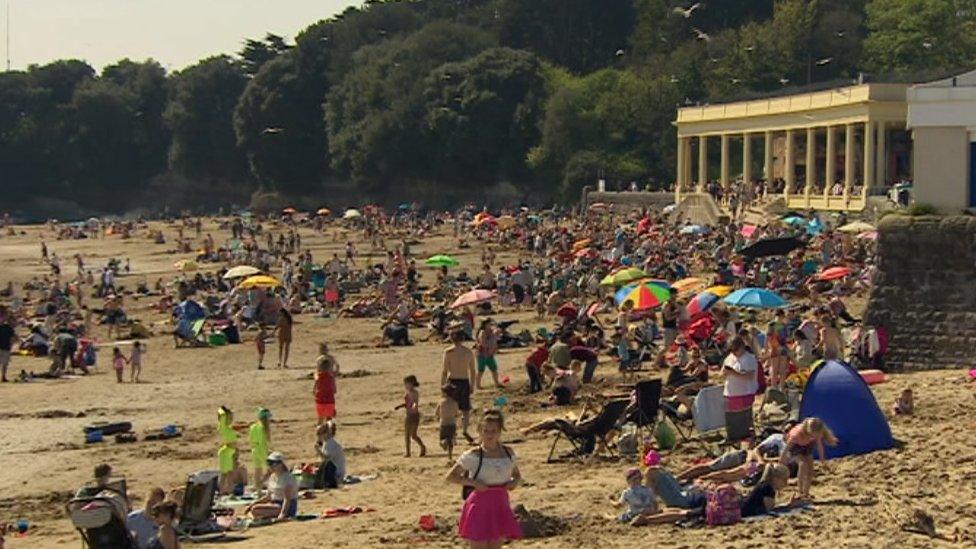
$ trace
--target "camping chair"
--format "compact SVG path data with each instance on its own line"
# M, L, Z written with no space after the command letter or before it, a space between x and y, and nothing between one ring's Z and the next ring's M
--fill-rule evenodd
M635 423L639 430L647 429L648 434L653 433L657 422L663 385L660 379L639 381L635 386L634 390L636 397L636 406L627 417L627 421Z
M584 454L584 445L588 444L590 439L604 443L604 445L612 455L612 451L607 444L606 437L615 426L629 404L629 400L613 400L606 403L603 408L595 418L580 425L576 425L562 420L555 422L558 430L547 458L547 463L552 463L556 447L561 438L565 437L574 446L574 453L581 458Z
M201 471L188 476L180 509L180 516L177 531L180 537L193 541L209 541L215 539L213 535L200 539L200 534L218 534L217 537L222 537L223 533L219 529L213 519L213 508L218 489L218 481L219 475L217 471Z
M137 549L137 545L126 526L127 504L123 495L113 490L103 490L96 495L75 497L65 506L73 525L82 537L83 545L89 549Z
M665 402L661 402L661 408L674 426L678 434L684 442L696 441L708 451L713 451L705 442L705 436L724 428L726 419L724 414L725 404L722 385L715 385L702 388L694 398L693 407L690 414L681 414L674 406Z

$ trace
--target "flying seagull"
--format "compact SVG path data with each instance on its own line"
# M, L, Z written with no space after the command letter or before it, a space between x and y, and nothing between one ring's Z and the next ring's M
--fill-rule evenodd
M699 29L693 27L692 30L696 35L697 39L702 40L706 42L710 42L711 38L710 36Z
M675 76L671 75L669 80L671 84L672 83L678 83L679 81L679 79Z
M922 45L925 49L930 49L934 46L933 45L931 42L925 41L927 42L923 42Z
M730 81L733 84L740 84L741 82L741 80L737 78L731 78Z
M779 82L783 85L785 85L789 83L791 81L787 78L783 77L779 79Z
M273 127L268 127L262 130L262 134L278 134L283 132L283 128Z
M687 19L690 18L695 11L700 8L703 7L701 2L698 2L686 9L680 7L676 7L673 9L673 13L680 15Z
M754 51L755 47L756 46L751 45L744 47L745 51L750 52Z
M625 51L622 49L618 49L615 54L618 57L622 57L625 55Z
M816 65L819 66L824 66L830 64L833 60L832 56L827 58L821 59L816 61Z
M838 31L837 33L836 31L836 36L842 38L845 36L845 31Z

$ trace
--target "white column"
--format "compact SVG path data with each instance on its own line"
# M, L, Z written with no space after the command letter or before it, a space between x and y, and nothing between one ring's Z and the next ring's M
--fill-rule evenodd
M707 136L699 136L699 162L698 185L697 192L702 193L706 192L707 184L707 171L708 166L707 155L707 150L708 146L707 141Z
M854 124L846 123L845 144L845 168L844 189L843 194L845 205L850 194L850 191L854 181L854 157L855 153L854 140Z
M684 178L685 173L684 166L684 146L685 138L678 137L677 141L676 160L675 185L676 189L680 190L685 183Z
M720 166L720 185L724 190L729 184L729 152L730 136L726 134L721 135Z
M743 183L746 187L749 185L752 177L751 170L752 157L751 142L751 135L748 133L744 133L742 137L743 141L743 167L742 171L743 179Z
M788 201L793 189L795 182L795 146L794 130L786 129L785 150L784 177L785 182L784 193L784 198Z
M809 208L809 198L816 181L816 132L815 128L808 128L806 134L806 171L805 190L804 194L808 201L807 205Z
M877 129L877 142L876 151L875 174L875 187L880 188L884 187L887 181L887 137L886 122L881 121L876 123Z
M764 178L768 183L771 182L773 173L773 153L772 149L773 133L772 131L765 131L764 152Z
M874 185L875 169L874 137L875 139L874 124L868 120L864 125L864 160L862 194L866 200L869 193L869 189Z
M825 184L824 194L827 198L830 193L836 177L836 145L835 140L836 134L834 126L826 126L826 151L825 174Z

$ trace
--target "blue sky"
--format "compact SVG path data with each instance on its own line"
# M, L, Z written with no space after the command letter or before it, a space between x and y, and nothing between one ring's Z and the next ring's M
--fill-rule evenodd
M75 58L84 60L98 69L126 57L134 60L155 59L170 70L177 70L207 56L238 51L244 38L261 37L268 31L286 36L290 40L301 30L310 24L329 17L361 1L335 0L0 0L1 33L0 62L6 62L6 8L10 6L10 49L11 69L23 69L32 64L43 64L56 59Z

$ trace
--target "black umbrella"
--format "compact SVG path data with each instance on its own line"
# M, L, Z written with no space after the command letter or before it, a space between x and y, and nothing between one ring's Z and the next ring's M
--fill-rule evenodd
M795 250L806 246L805 242L795 237L787 237L783 238L777 238L760 240L747 247L738 252L745 256L753 258L786 255Z

